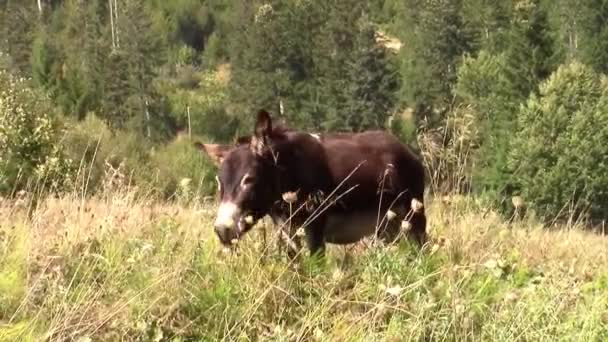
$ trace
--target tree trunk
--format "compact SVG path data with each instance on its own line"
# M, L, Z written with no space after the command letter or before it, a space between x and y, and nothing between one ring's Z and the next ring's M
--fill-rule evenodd
M111 30L112 48L115 49L116 47L115 29L114 18L114 13L113 4L112 0L108 0L109 4L110 16L111 26Z
M114 12L116 26L118 23L118 13L117 0L114 0ZM115 29L116 41L116 46L119 47L120 47L120 43L119 36L118 28L117 25Z

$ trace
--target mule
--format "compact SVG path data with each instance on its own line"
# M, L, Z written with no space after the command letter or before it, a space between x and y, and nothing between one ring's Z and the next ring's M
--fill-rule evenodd
M220 201L214 224L214 230L222 244L229 246L237 242L264 216L269 215L291 242L290 256L294 255L301 248L299 236L304 233L310 254L324 255L326 243L345 245L373 235L389 243L397 241L403 228L409 237L420 246L427 240L424 204L425 172L422 162L411 149L389 133L380 130L355 133L312 134L281 127L274 127L269 113L262 109L258 112L252 136L239 138L234 145L206 144L197 142L195 145L207 154L219 168L217 180Z

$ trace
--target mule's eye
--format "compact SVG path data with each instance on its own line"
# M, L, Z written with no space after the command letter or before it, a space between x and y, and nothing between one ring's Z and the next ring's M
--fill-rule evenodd
M253 184L255 179L251 176L247 175L242 179L241 184L242 187L247 186Z

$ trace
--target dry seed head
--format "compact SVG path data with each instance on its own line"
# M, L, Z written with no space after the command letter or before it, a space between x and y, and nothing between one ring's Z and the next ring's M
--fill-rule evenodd
M317 326L314 331L314 339L319 341L323 339L324 335L323 331L319 328Z
M387 218L388 221L392 221L397 215L394 211L390 210L388 210L386 214Z
M254 222L253 216L249 215L244 218L245 223L249 224L247 225L252 225Z
M512 198L512 203L513 205L516 209L519 208L523 207L525 203L524 202L523 198L520 196L515 196L513 197Z
M409 231L412 227L411 223L409 221L405 220L404 219L401 223L401 229L405 231Z
M282 199L287 203L292 204L296 202L297 200L297 192L287 192L282 194Z
M509 293L505 295L505 300L509 302L514 302L518 300L519 298L519 296L514 292L509 292Z
M418 200L414 198L411 202L411 208L414 213L419 212L423 207L423 203Z
M187 188L190 184L192 180L191 178L182 178L180 182L180 186L183 188Z

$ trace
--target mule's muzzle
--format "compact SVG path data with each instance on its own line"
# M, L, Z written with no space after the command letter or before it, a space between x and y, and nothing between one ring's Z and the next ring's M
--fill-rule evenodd
M246 217L242 217L235 221L229 220L216 221L214 225L214 229L216 233L222 244L227 245L231 245L243 235L251 229L255 223L250 216Z
M214 229L221 243L225 245L231 245L233 241L234 240L238 238L238 234L236 226L230 226L216 223L214 226Z

